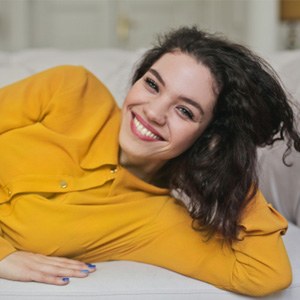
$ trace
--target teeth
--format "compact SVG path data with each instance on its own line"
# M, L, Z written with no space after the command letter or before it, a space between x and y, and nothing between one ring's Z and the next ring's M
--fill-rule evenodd
M156 135L143 126L135 117L134 120L133 119L135 125L137 129L142 135L158 140L160 140L160 137Z

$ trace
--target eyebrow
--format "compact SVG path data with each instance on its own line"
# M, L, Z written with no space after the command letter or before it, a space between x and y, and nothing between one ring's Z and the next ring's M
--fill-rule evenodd
M153 74L164 87L165 87L165 83L158 71L155 71L157 70L151 68L150 70L149 68L149 72Z
M184 96L180 96L179 98L185 102L193 106L199 110L202 116L203 114L204 116L204 111L200 104L197 102L189 98ZM166 86L165 82L161 76L158 71L152 68L148 70L150 71L149 72L154 75L157 79L164 87Z

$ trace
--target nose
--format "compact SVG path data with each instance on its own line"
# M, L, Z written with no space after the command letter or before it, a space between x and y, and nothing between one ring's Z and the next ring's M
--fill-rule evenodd
M167 108L163 103L158 100L154 100L144 106L143 110L146 117L147 117L148 121L155 123L158 125L162 126L166 123L167 115Z

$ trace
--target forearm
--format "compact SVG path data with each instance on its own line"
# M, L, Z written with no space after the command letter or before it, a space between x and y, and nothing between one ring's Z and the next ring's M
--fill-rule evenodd
M287 254L282 241L281 235L287 225L286 221L263 201L259 201L255 208L251 207L248 214L243 217L241 224L244 228L240 235L240 239L232 244L226 243L220 238L216 236L208 240L203 233L192 229L190 220L182 214L170 215L172 219L183 219L181 223L171 226L166 230L162 230L146 243L133 249L120 258L134 260L161 266L174 271L209 283L223 289L254 296L260 296L272 293L287 287L291 280L291 270ZM157 231L161 228L169 217L168 213L163 212L155 228Z
M286 231L287 225L286 221L272 206L260 201L256 201L249 208L249 213L246 212L245 216L242 222L243 229L240 234L240 241L235 242L232 246L233 251L236 258L236 262L233 274L233 282L237 282L242 289L247 288L254 295L262 295L286 288L290 285L292 278L291 268L287 253L282 239L282 235ZM261 213L256 214L250 213L250 210L256 210Z

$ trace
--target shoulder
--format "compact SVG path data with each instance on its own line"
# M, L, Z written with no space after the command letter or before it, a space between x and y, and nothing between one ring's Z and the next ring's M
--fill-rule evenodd
M45 75L50 75L52 74L64 76L68 75L71 76L84 76L90 73L85 67L77 65L58 65L60 66L55 66L41 71L38 73L36 73L42 76Z
M46 82L52 81L60 83L67 83L70 85L78 83L80 81L86 81L87 79L91 79L99 81L94 74L84 67L79 65L61 65L42 70L36 73L25 79L30 81L35 80L39 81L40 80L48 81Z
M59 80L65 77L69 77L76 78L76 77L80 78L88 76L89 72L88 70L81 66L69 65L59 65L61 66L57 66L42 70L41 70L26 78L24 80L33 79L37 80L42 79L47 79L47 80L51 79L55 80L55 79Z
M90 94L96 91L100 92L102 94L111 94L107 88L99 78L98 78L91 72L83 66L71 65L61 65L43 71L34 75L34 82L42 82L41 86L45 85L54 93L59 91L60 93L65 94L71 92L86 93Z
M20 92L24 91L37 92L44 91L48 91L52 93L56 92L59 88L65 89L69 87L75 87L86 82L91 80L95 81L102 86L102 83L89 71L85 68L81 66L67 65L61 65L39 71L29 76L4 87L0 91L10 91L15 89Z
M78 82L82 81L86 81L87 79L91 77L91 78L95 79L95 76L88 70L84 67L83 66L69 65L61 65L59 66L53 67L42 71L34 75L37 78L45 79L50 80L63 84L71 85L75 85L79 83Z

